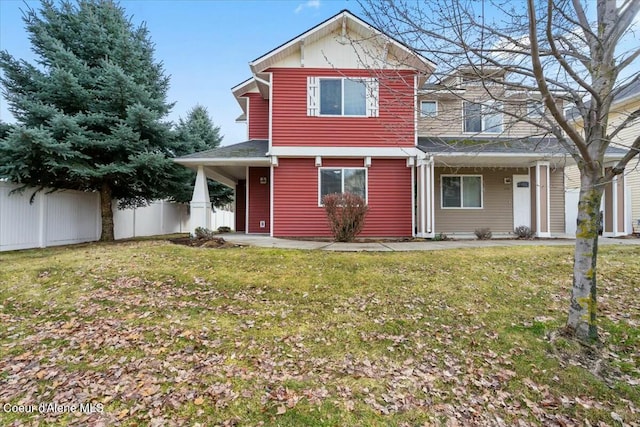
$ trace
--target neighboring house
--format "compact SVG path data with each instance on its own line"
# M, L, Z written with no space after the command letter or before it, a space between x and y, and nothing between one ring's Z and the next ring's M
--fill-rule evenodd
M425 85L436 65L347 11L342 12L249 63L253 77L231 89L244 113L237 120L247 123L248 141L182 157L175 161L198 171L192 203L192 227L208 223L209 205L206 178L214 179L236 190L236 231L280 236L331 236L321 199L326 194L349 191L364 196L370 209L361 237L435 237L438 233L467 234L488 226L494 233L512 233L515 226L528 225L541 237L565 234L564 168L571 160L554 140L535 133L535 127L495 112L485 85L477 85L478 74L462 69L436 85ZM501 100L535 116L543 114L539 101L521 93L504 91L500 83L502 70L486 69ZM478 102L462 102L455 92L475 93Z
M615 178L612 182L607 184L603 198L604 230L604 235L625 235L634 232L640 232L640 155L627 164L624 174ZM611 107L609 117L609 126L611 130L621 124L631 113L640 110L640 81L636 81L617 96ZM616 149L626 151L640 134L640 118L637 118L615 136L610 145ZM576 165L566 168L565 180L568 191L578 193L580 186L580 175ZM582 129L582 119L577 119L575 124L578 129ZM604 166L611 167L615 164L611 161ZM577 117L577 110L572 114Z

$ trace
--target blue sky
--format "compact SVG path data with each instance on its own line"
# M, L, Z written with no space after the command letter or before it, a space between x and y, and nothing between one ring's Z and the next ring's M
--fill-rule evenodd
M187 111L197 104L205 105L215 124L221 127L221 132L224 136L223 146L246 140L246 126L235 122L235 118L242 112L231 93L230 88L252 76L247 63L344 9L360 14L360 6L353 0L224 1L220 0L121 0L121 4L136 24L145 21L149 29L152 40L156 45L156 58L164 62L166 73L172 76L168 100L177 102L168 119L174 121L186 116ZM21 0L0 0L0 50L6 50L14 56L33 62L35 58L31 52L20 9L25 9L25 2ZM0 97L0 118L6 122L14 122L4 99ZM26 1L36 9L40 1Z

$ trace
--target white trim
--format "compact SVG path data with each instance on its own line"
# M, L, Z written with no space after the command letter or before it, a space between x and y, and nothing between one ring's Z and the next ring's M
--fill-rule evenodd
M320 156L316 156L315 159L315 166L317 167L321 167L322 165L322 157Z
M429 221L427 225L427 237L434 237L436 232L435 215L435 193L434 189L435 187L435 163L432 157L427 160L427 183L429 191L427 199L427 207L429 211Z
M246 136L247 140L250 140L250 98L245 96L247 108L245 115L246 113Z
M418 108L418 101L419 103L418 96L418 76L414 74L414 145L418 147L418 119L419 115Z
M551 237L550 206L550 163L547 161L537 161L535 165L536 173L536 215L536 237ZM541 192L540 181L541 183L540 170L540 166L545 166L547 171L545 179L546 185L546 212L544 213L547 219L547 231L542 232L540 229L541 227L541 217L542 213L540 208Z
M417 168L411 167L411 189L412 211L412 219L411 224L412 236L415 237L417 236L416 221L416 217L418 210L418 205L419 201L417 197L415 192L416 188L415 182L416 178L415 173Z
M248 227L249 223L249 180L249 166L246 166L246 170L245 177L246 175L245 184L245 234L250 234L249 231Z
M612 183L611 187L612 193L612 231L615 237L618 233L618 180L616 175L612 179Z
M269 233L270 237L273 237L274 233L273 227L274 223L274 166L270 166L270 183L269 181L270 188L270 192L269 196L270 202L270 231Z
M309 76L307 79L307 116L339 118L367 118L379 116L379 107L378 103L379 93L379 84L377 78L353 76L354 77L334 76ZM321 84L323 80L339 80L341 83L341 89L340 93L341 99L341 114L323 114L321 110L322 106L322 93ZM364 104L364 114L351 115L345 114L345 81L360 81L364 86L365 95Z
M272 145L272 141L273 135L272 136L273 122L273 84L269 84L269 118L268 143L269 150L271 150ZM274 73L270 72L270 81L273 82L273 74Z
M294 147L288 146L277 146L272 147L268 155L282 157L313 157L317 156L328 157L351 158L362 158L368 156L373 158L377 157L396 158L405 158L419 155L419 153L425 154L415 147L408 147L404 148L398 147L351 147L343 146L339 147L299 146Z
M365 158L364 156L364 167L367 168L371 167L372 161L372 160L370 156L366 156Z
M318 179L318 207L323 207L322 201L321 188L321 170L341 170L341 193L344 193L344 170L365 170L365 203L368 204L368 194L369 190L368 179L368 169L365 167L317 167Z
M420 118L434 118L438 116L438 101L436 100L420 100L420 106L419 110ZM435 104L435 110L433 114L434 115L425 115L423 112L422 105L426 103Z
M484 182L482 174L440 174L440 182L441 204L440 209L445 210L479 210L484 209ZM444 207L443 182L443 177L460 177L460 197L461 207ZM468 207L464 206L463 189L463 177L480 177L480 207Z

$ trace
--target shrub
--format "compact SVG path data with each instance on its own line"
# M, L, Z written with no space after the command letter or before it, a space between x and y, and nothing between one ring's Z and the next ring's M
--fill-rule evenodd
M521 239L533 239L534 235L534 234L530 227L522 225L523 226L519 226L514 229L514 234L515 234Z
M335 193L324 196L322 200L331 230L335 240L341 242L350 242L361 232L365 222L365 218L368 211L368 207L364 199L357 195L350 193Z
M445 241L449 240L449 237L444 233L439 233L434 236L432 240L437 241Z
M197 227L194 232L196 238L198 239L202 239L209 240L215 238L215 232L209 229L202 227Z
M221 226L216 230L220 233L227 233L231 231L231 228L227 226Z
M479 240L490 240L492 237L492 233L490 229L491 228L482 228L476 229L474 233Z

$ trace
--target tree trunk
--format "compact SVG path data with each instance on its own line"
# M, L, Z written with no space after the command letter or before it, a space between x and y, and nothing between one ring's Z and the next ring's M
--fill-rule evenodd
M102 185L100 193L101 199L101 207L102 231L100 241L114 241L114 225L112 205L112 191L108 183L104 182Z
M576 239L574 259L574 265L573 284L567 326L568 330L572 332L574 336L583 341L594 341L598 339L596 319L597 305L596 283L598 240L601 223L600 209L603 192L603 186L601 180L601 174L592 172L581 171L581 186L578 210Z

